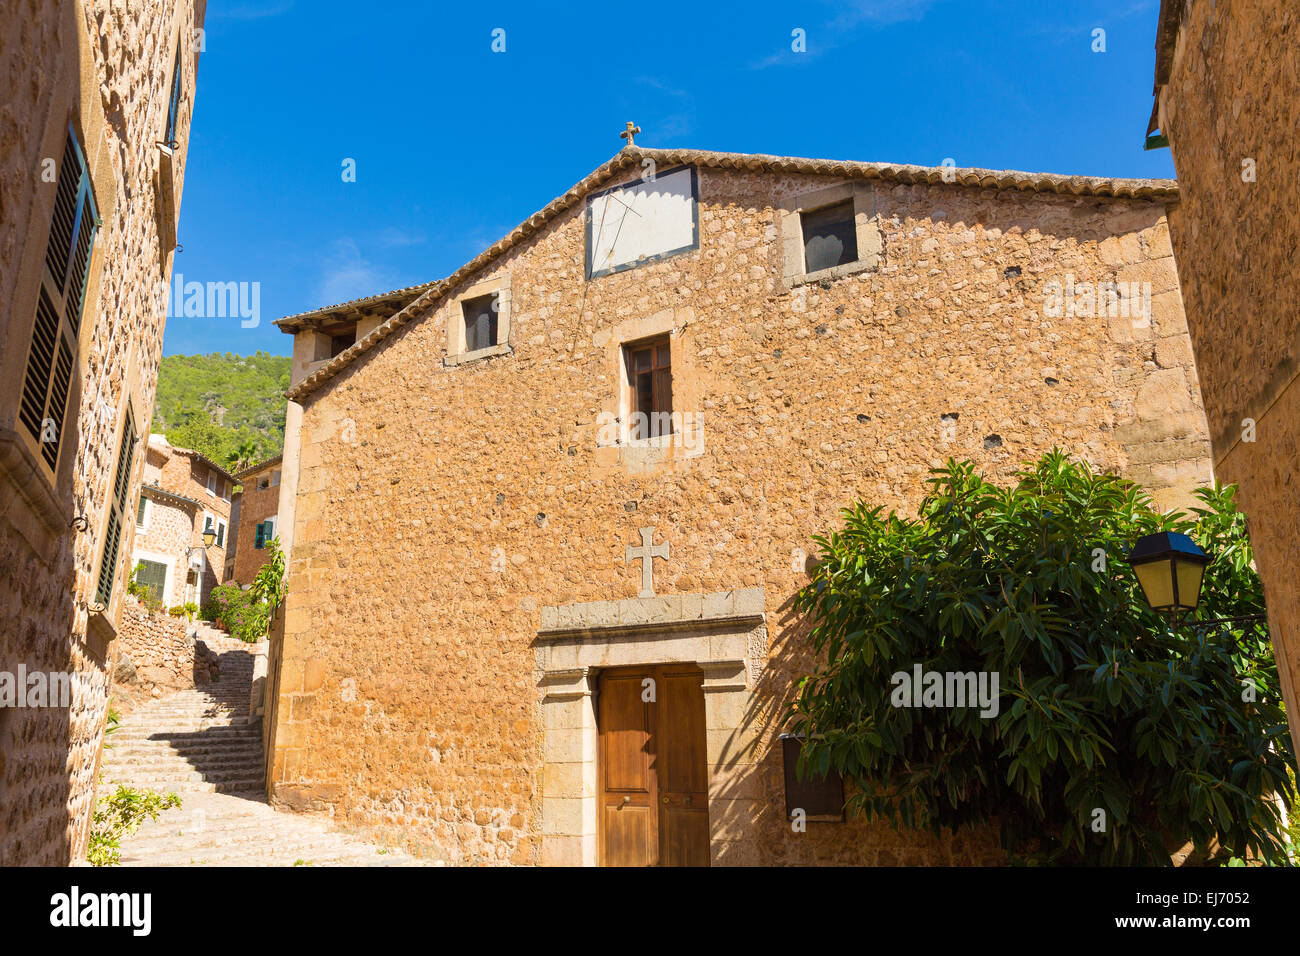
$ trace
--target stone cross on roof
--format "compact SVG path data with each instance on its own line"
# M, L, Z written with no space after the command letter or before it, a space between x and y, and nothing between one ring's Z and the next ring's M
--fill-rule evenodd
M644 527L639 530L642 543L641 548L626 547L625 563L629 563L635 560L642 560L642 583L638 598L654 597L653 582L653 558L658 557L668 560L669 556L669 547L667 543L655 546L651 544L654 529L650 527Z
M635 126L633 122L629 121L626 125L626 129L619 136L627 140L627 146L634 146L634 135L641 133L641 127Z

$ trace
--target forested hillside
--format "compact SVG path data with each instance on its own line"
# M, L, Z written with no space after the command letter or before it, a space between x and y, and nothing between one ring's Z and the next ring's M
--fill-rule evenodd
M229 353L187 356L165 356L161 362L152 430L164 434L173 445L197 450L232 471L277 454L282 448L286 407L283 393L289 386L290 357L260 352L245 357Z

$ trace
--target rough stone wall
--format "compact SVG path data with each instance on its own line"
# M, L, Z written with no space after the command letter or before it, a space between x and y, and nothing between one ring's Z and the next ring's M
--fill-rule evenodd
M147 699L160 697L166 691L205 685L216 676L217 658L206 646L189 635L190 623L184 618L162 613L152 613L129 596L123 603L114 670L114 703L124 712L129 712L132 706Z
M125 402L131 402L138 428L148 430L164 325L150 293L170 274L171 252L160 248L155 199L156 142L164 131L176 38L201 24L205 3L180 0L117 3L23 0L7 5L0 29L0 75L5 91L0 128L0 429L13 429L55 188L39 178L44 157L59 157L70 121L84 142L103 225L96 237L59 474L52 490L59 518L42 520L32 504L44 475L0 469L0 668L74 673L78 689L71 709L0 711L0 864L63 865L85 852L109 688L109 658L87 635L104 520ZM180 161L184 164L198 57L185 56L185 94L179 119ZM119 572L107 615L115 618L126 576ZM129 559L134 519L128 514L121 552ZM134 509L141 473L137 464L127 506ZM86 531L68 530L76 515L86 516Z
M168 574L165 593L158 598L169 605L184 604L185 584L188 567L186 553L194 538L195 519L193 507L186 507L156 499L150 499L147 528L141 529L137 526L133 550L132 565L141 558L140 551L169 557L172 561Z
M167 491L198 501L202 507L195 515L186 548L202 547L207 558L200 584L200 605L205 601L213 588L224 580L228 539L231 529L229 525L230 501L221 495L222 479L218 476L216 494L210 493L207 486L209 466L196 458L180 453L174 453L166 457L159 474L159 486ZM221 547L214 544L210 547L203 544L202 535L208 513L227 522L226 538ZM231 491L227 482L226 491Z
M1300 11L1285 0L1220 0L1219 4L1190 3L1178 37L1169 81L1160 95L1161 130L1169 137L1183 199L1169 216L1214 448L1215 472L1224 483L1238 483L1265 591L1270 627L1294 739L1300 740L1300 519L1296 466L1300 459L1300 353L1300 312L1295 307L1295 291L1300 281L1300 157L1294 148L1300 116Z
M785 825L777 719L795 679L811 665L788 599L807 580L802 557L855 498L914 512L929 468L950 456L970 458L997 480L1054 446L1153 484L1172 502L1209 475L1205 434L1162 207L1152 203L943 186L874 185L884 252L880 271L783 290L775 211L786 198L834 182L820 177L710 171L700 170L700 250L585 283L582 213L569 214L465 284L510 274L512 355L444 369L445 302L305 400L294 542L270 757L272 798L283 805L331 810L345 821L456 861L539 862L542 728L533 650L542 606L628 598L638 594L641 567L623 560L644 525L671 548L671 560L654 562L659 595L764 587L769 645L753 718L760 741L759 817L729 835L736 863L944 864L1000 860L987 834L938 839L859 824L813 824L800 836ZM619 385L614 331L672 324L675 408L703 415L703 454L633 462L598 446L598 417ZM1071 273L1080 281L1149 280L1154 297L1151 320L1044 316L1044 283Z
M254 547L257 524L277 514L280 489L279 484L258 490L257 483L263 475L258 474L246 477L240 508L240 518L237 530L238 538L236 550L234 579L242 584L250 584L258 571L266 562L269 552L266 548L258 549ZM269 477L271 469L264 473Z

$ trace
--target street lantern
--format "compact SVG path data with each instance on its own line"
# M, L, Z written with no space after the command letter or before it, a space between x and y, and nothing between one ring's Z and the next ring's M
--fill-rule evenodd
M205 547L212 547L216 538L215 532L211 530L205 530L202 534L202 539L204 543Z
M1177 616L1197 609L1205 567L1211 559L1188 536L1171 531L1142 536L1137 540L1127 559L1136 573L1146 601L1155 610Z

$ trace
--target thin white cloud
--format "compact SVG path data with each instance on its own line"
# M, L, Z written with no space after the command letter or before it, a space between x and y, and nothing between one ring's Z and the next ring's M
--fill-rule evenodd
M922 19L927 11L933 6L936 0L855 0L847 4L835 3L840 13L831 23L832 27L851 27L866 23L881 25Z
M386 269L371 262L365 258L358 243L349 237L335 240L322 262L322 273L317 287L316 296L321 305L333 304L379 293L394 287Z
M799 66L810 62L852 40L857 31L867 28L878 28L902 22L921 20L937 0L854 0L847 4L837 0L828 4L837 14L823 23L792 23L791 30L803 28L805 49L799 53L793 50L793 34L785 42L785 48L750 64L748 69L761 70L776 66Z
M407 230L397 227L388 227L376 233L375 240L376 244L385 248L399 248L425 244L428 238L423 232Z
M666 146L692 132L694 128L695 108L694 97L686 90L674 87L652 77L639 76L634 78L634 83L660 95L650 95L647 101L632 108L639 110L649 107L652 121L644 124L646 142Z

